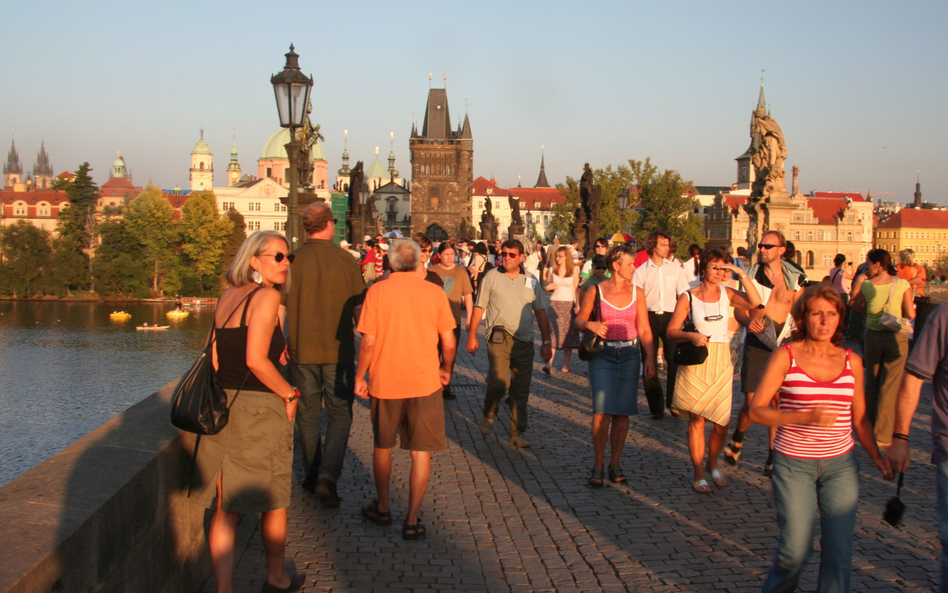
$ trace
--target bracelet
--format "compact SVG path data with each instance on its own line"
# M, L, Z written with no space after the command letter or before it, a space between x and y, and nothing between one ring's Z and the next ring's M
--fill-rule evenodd
M300 391L294 386L292 391L285 399L287 403L291 403L301 397Z
M909 441L908 435L900 433L893 433L892 438L907 441Z

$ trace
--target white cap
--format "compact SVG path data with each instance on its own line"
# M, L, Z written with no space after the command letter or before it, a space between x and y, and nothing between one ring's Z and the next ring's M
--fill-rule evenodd
M340 247L343 248L347 248L352 245L348 242L349 241L343 240L340 243Z
M365 235L363 239L363 242L367 242L367 241L371 240L371 236L367 235Z
M382 243L380 244L383 251L387 251L389 248L388 244Z

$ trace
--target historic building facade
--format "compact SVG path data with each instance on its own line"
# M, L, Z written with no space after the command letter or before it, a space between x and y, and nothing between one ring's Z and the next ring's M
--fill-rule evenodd
M508 230L512 217L510 198L512 196L520 211L525 233L529 238L544 240L547 236L548 229L553 217L552 206L558 203L564 203L565 199L557 188L549 186L546 178L544 163L541 157L541 168L536 187L528 188L523 187L501 188L494 179L479 177L473 181L472 201L469 219L465 219L465 223L469 228L472 224L476 231L475 236L479 238L481 217L486 207L487 200L491 200L491 212L497 224L498 235L502 239L508 238Z
M467 217L471 211L473 171L473 141L470 123L467 114L458 129L452 130L446 89L430 89L421 133L413 124L409 145L411 154L411 231L424 233L433 239L439 240L458 235L461 219Z

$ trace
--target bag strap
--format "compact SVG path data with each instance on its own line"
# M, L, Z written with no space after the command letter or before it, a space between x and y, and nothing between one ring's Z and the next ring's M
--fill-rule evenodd
M258 286L244 297L232 311L222 324L222 328L227 324L236 312L240 305L249 300L256 291L263 287ZM208 346L212 345L216 339L216 321L211 326L209 333ZM218 301L218 308L220 305L221 297ZM242 326L243 324L243 317L242 319Z
M890 301L895 290L895 286L898 280L894 279L891 285L889 294L885 303L882 309L883 312L889 312Z
M598 319L599 323L603 321L601 309L601 289L599 285L596 286L596 291L594 307L594 313Z

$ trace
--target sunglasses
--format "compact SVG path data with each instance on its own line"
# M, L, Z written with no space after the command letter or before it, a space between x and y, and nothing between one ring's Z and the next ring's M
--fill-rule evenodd
M595 266L595 268L593 269L600 270L607 270L607 267L603 266Z
M504 251L506 252L502 252L502 257L507 258L513 259L518 258L520 254L517 252L510 252Z
M432 249L428 248L422 248L420 251L423 253L432 253Z
M295 254L286 254L279 252L275 254L261 254L256 257L273 257L276 263L281 263L285 258L292 264L295 258Z
M762 243L758 243L758 248L763 249L771 249L779 247L782 247L782 245L776 244Z
M705 315L704 320L709 322L718 321L723 319L723 315L719 314L717 315L712 315L706 316Z

